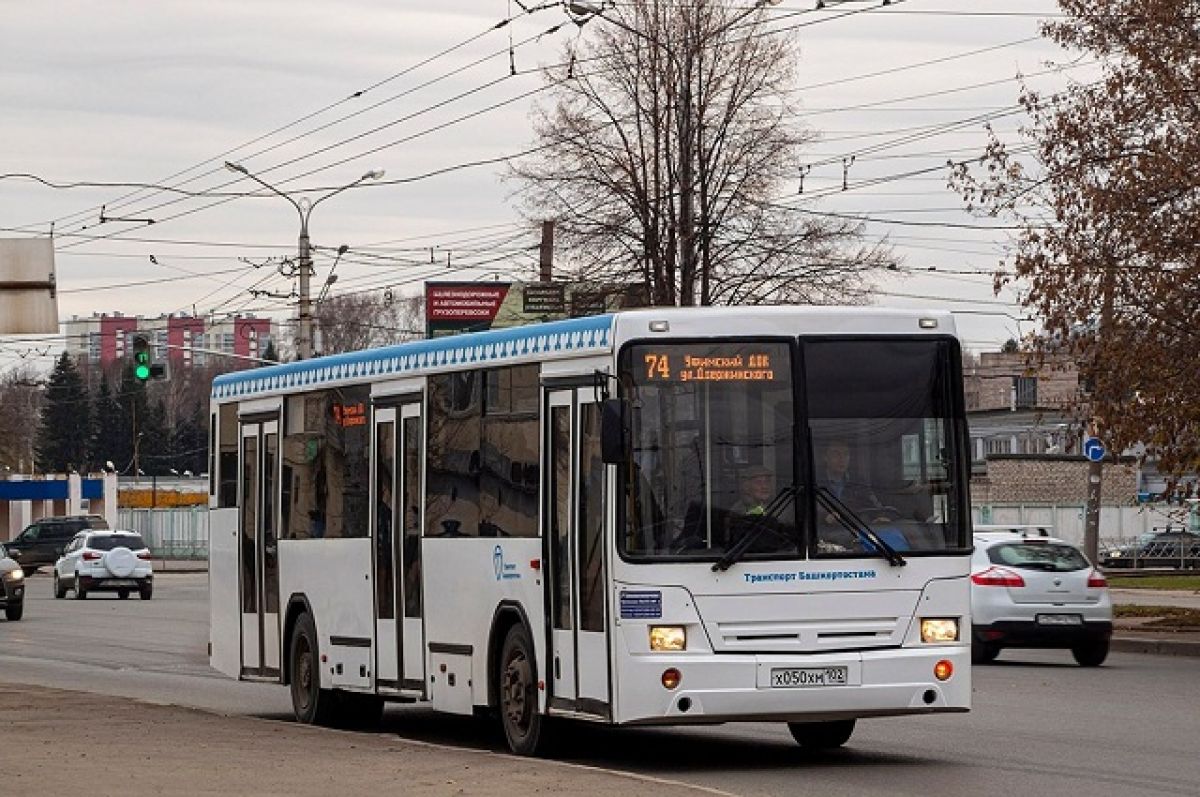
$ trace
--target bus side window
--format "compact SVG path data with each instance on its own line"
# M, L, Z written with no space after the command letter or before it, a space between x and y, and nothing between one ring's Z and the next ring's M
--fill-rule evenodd
M219 449L219 485L218 504L219 508L237 508L239 432L238 427L237 404L231 403L220 406L219 413L218 443Z
M432 376L428 379L429 390L426 492L426 537L474 537L480 534L480 514L479 510L481 475L482 372L477 370Z

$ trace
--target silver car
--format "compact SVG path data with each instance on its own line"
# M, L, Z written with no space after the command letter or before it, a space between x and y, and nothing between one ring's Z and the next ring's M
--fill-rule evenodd
M1068 648L1081 666L1099 666L1107 657L1112 630L1112 605L1104 575L1097 571L1078 548L1063 540L1019 530L975 533L971 575L972 659L975 664L992 662L1004 648Z

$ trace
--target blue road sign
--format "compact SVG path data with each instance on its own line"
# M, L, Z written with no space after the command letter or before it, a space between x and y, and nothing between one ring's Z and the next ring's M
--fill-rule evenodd
M1102 441L1096 437L1088 437L1084 440L1083 447L1083 453L1088 460L1094 462L1099 462L1103 460L1106 455L1106 450Z

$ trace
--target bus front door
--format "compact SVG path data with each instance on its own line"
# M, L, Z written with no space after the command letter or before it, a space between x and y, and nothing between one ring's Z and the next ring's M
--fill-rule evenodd
M551 634L549 667L553 686L551 708L609 718L611 713L608 635L606 631L607 593L607 574L604 531L608 521L605 498L607 469L600 457L600 405L595 402L593 387L553 391L548 395L545 433L546 513L546 535L549 566Z
M280 671L279 588L277 526L279 513L278 484L278 419L242 422L241 431L240 535L239 557L242 649L242 672L245 676L278 678Z
M376 410L374 425L375 440L373 465L375 494L373 519L376 646L376 681L380 688L424 692L425 679L421 552L421 404L414 401Z

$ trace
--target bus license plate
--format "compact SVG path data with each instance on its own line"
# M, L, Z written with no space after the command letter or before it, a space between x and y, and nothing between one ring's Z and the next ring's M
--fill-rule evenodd
M1083 619L1081 615L1077 614L1038 614L1036 618L1036 622L1041 625L1053 625L1060 626L1064 625L1075 626L1083 625Z
M848 666L831 666L814 668L775 668L771 670L771 684L773 688L793 688L839 686L848 685Z

